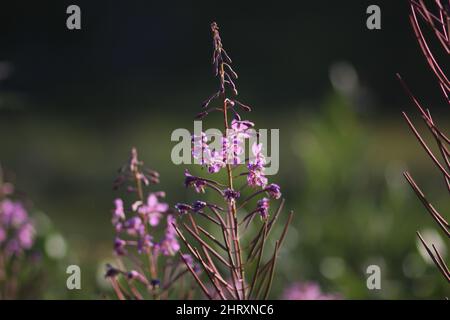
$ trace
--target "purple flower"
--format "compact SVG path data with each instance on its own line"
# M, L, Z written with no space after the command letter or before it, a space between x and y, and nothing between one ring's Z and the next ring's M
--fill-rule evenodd
M118 237L116 237L114 241L114 250L117 255L121 256L126 254L126 248L125 250L126 242L126 241L121 239Z
M240 196L240 192L238 191L233 190L229 188L228 188L224 190L224 195L226 200L230 201L232 199L238 199Z
M248 169L249 171L247 175L247 182L250 187L254 187L258 186L263 187L268 183L268 179L265 176L262 169L260 167L253 164L248 164Z
M187 169L185 171L185 186L188 187L192 186L194 187L196 192L199 193L204 193L205 191L204 187L206 186L206 182L202 179L195 176L191 175Z
M252 146L252 148L253 158L248 162L250 163L257 167L263 168L266 163L265 158L265 157L262 152L263 147L262 143L256 144L258 143L254 143Z
M169 208L168 204L159 202L158 197L161 197L165 194L161 193L150 193L147 199L147 203L142 205L138 206L137 211L148 219L150 226L158 226L161 216L162 218L162 213L165 213Z
M149 181L145 174L144 174L140 171L139 167L143 165L143 161L138 160L138 156L137 149L133 147L131 153L130 161L129 165L130 171L134 174L134 178L142 181L145 185L149 185Z
M167 226L166 231L164 237L160 243L158 247L158 248L162 253L163 255L168 256L173 256L180 249L180 245L177 239L177 234L174 225L176 222L175 218L171 215L168 215L167 220Z
M224 166L225 168L225 163L223 160L223 156L220 152L213 150L212 151L208 151L208 159L207 164L208 172L211 173L216 173L220 171Z
M192 135L192 155L194 159L199 160L201 165L204 165L207 161L209 147L207 143L208 138L204 132L201 132L200 136Z
M153 241L152 243L153 237L147 234L143 234L138 240L137 245L138 253L140 253L140 254L144 252L148 249L154 246Z
M247 175L247 182L249 186L254 187L258 186L263 187L268 183L268 179L265 177L264 172L265 158L262 152L262 144L254 143L252 147L253 157L249 162L247 166L249 171Z
M35 229L31 223L27 222L20 228L17 234L18 243L22 249L30 249L32 246L34 242Z
M13 227L17 227L21 225L27 221L28 215L23 205L19 202L15 202L8 199L4 199L0 204L0 217L5 224Z
M123 226L127 231L128 234L133 235L137 235L142 234L142 233L144 229L144 225L142 223L142 219L136 216L129 219L124 222Z
M261 215L262 219L267 219L268 215L269 205L269 199L265 198L263 198L257 202L257 207L256 211Z
M192 208L194 212L198 212L202 210L202 209L206 207L206 202L200 201L198 200L193 203Z
M275 184L271 183L273 184L268 185L265 189L270 196L275 199L279 199L281 196L281 190L279 185Z
M246 138L248 138L250 136L248 132L247 131L252 128L254 127L254 123L246 120L241 120L233 119L231 123L231 127L233 131L233 135L241 135Z
M125 219L125 215L124 210L123 203L122 199L118 198L114 200L114 203L115 207L113 211L112 223L115 227L120 221L124 221Z
M34 245L35 230L26 210L22 203L18 201L13 201L9 199L0 200L0 243L5 243L5 251L8 256L18 254L25 250L29 249Z
M181 203L179 203L174 206L181 215L186 214L193 209L190 205Z
M334 300L341 299L339 295L330 294L326 294L322 292L318 284L310 282L302 283L297 282L293 284L286 289L283 294L283 299L288 300Z
M192 155L194 159L199 160L201 165L207 167L210 173L215 173L219 172L221 168L225 167L224 158L222 152L210 149L207 143L207 136L203 131L200 136L193 135L192 138L193 147L192 148Z

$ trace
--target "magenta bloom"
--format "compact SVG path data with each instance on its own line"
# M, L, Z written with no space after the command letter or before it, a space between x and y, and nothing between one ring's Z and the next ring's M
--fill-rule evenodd
M173 225L174 225L176 221L174 217L172 215L168 215L167 218L167 225L166 232L163 239L162 240L159 245L159 248L163 255L169 256L173 256L180 249L180 245L177 239L177 234L175 229Z
M263 171L251 164L249 164L248 167L249 171L247 175L247 182L249 186L254 187L263 187L267 184L268 180L265 176L263 172Z
M28 218L28 215L21 202L16 202L6 199L1 202L0 207L1 205L0 212L0 216L3 222L7 224L12 226L17 227L21 225L26 222Z
M148 221L151 226L157 226L159 223L163 213L165 213L169 208L168 204L166 203L159 202L158 197L162 197L164 195L162 194L150 193L147 199L147 203L142 205L138 206L137 211L143 216L147 217ZM134 203L139 205L139 202Z
M17 234L17 237L20 247L24 249L29 249L33 246L34 240L35 230L33 226L30 222L28 222L22 226L19 230Z
M112 223L113 225L117 225L120 221L124 221L125 219L125 214L124 210L123 203L122 199L118 198L114 200L114 203L115 207L113 211Z
M190 205L182 203L179 203L175 205L175 207L181 215L183 215L189 213L192 209L192 207Z
M259 212L259 213L263 219L267 219L268 215L269 208L270 206L269 199L265 198L263 198L257 202L257 207L256 211Z
M198 200L194 202L192 206L192 210L195 212L199 212L204 208L206 207L207 203L203 201Z
M126 241L121 239L118 237L116 237L114 241L114 250L117 255L121 256L126 254L126 248L125 250L126 242Z
M199 160L200 164L203 165L207 163L207 162L209 147L207 143L207 137L205 133L201 132L200 136L198 136L192 135L192 155L194 159Z
M140 218L136 216L129 219L124 222L123 226L126 230L129 235L137 235L142 234L143 230L144 230L144 226L142 222L141 218Z
M228 188L224 190L224 195L225 199L229 200L234 199L236 200L237 199L240 197L240 192L238 191L233 190L229 188Z
M231 123L231 127L233 130L233 134L236 135L243 135L241 136L247 138L250 136L248 132L248 130L254 127L254 123L246 120L241 120L233 119Z
M153 239L153 238L151 235L142 233L139 239L138 238L137 246L138 252L141 253L145 252L148 249L154 246Z
M249 162L247 166L249 171L247 177L247 182L249 186L254 187L258 186L265 187L268 181L264 174L265 157L262 153L262 144L254 143L252 147L253 158Z
M302 283L298 282L293 284L284 291L283 295L283 299L288 300L337 300L341 298L337 295L333 294L327 294L322 292L318 284L312 282L308 282Z
M222 153L217 151L213 150L212 151L208 150L208 157L207 164L208 172L211 173L216 173L220 171L220 169L224 168L225 166L225 162L223 161L223 157Z
M275 199L279 199L281 196L281 190L279 185L275 184L271 183L273 184L268 185L265 189L269 195L271 197Z
M185 176L185 186L188 187L194 187L195 191L198 193L204 193L206 184L205 180L202 179L195 176L191 175L187 169L186 169L184 174Z
M18 201L13 201L9 199L0 200L0 243L5 243L5 248L8 255L18 254L32 247L34 243L35 234L35 230L26 210L22 203Z

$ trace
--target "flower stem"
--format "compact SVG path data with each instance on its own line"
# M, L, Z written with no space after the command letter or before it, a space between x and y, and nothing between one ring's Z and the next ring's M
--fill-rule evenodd
M234 199L230 199L228 202L229 211L231 211L231 215L230 220L232 228L231 232L235 233L231 237L234 241L235 252L240 276L238 280L240 283L242 294L242 299L245 299L245 273L242 262L241 248L240 247L239 236L237 220L237 215L236 204ZM225 132L224 139L228 139L227 138L229 127L228 120L227 107L228 109L227 102L225 92L222 93L223 105L224 122ZM225 154L227 175L228 177L228 187L232 190L234 190L233 182L233 178L231 165L228 161L228 154ZM220 72L221 82L224 83L224 66L223 61L220 65Z

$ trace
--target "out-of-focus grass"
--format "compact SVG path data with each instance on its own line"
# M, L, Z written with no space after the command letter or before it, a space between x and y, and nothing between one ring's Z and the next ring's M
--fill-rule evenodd
M289 114L261 114L256 111L249 116L261 128L280 128L280 173L271 179L282 186L283 195L287 198L286 208L295 210L294 223L283 248L274 287L273 297L279 296L285 284L298 280L317 280L328 290L339 292L348 298L440 298L444 296L446 284L433 266L424 262L417 249L415 231L435 227L431 220L403 179L402 172L406 167L410 168L430 197L444 211L450 209L438 174L402 121L400 115L389 118L379 117L361 120L346 101L339 97L331 96L312 114L303 114L295 105ZM104 292L98 286L97 269L102 262L112 258L111 242L113 235L110 220L112 201L116 195L110 186L117 170L127 159L130 146L137 146L141 157L149 166L161 171L161 183L158 188L167 192L167 201L171 204L192 200L194 195L183 187L183 166L174 166L170 159L170 152L175 143L170 141L170 133L177 128L183 127L193 130L193 119L172 114L168 113L130 116L110 124L86 125L82 118L61 120L57 118L19 113L0 117L0 145L0 158L4 166L16 173L16 184L34 200L36 207L48 214L57 228L67 239L69 248L68 263L76 263L82 267L82 291L71 293L72 298L101 298ZM370 264L379 264L382 270L382 291L369 291L366 287L365 267ZM52 286L55 293L46 295L52 298L65 288L65 278L59 274Z

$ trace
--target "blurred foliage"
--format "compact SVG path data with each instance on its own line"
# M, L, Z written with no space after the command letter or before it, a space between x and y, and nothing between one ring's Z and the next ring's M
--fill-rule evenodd
M313 117L302 128L294 142L294 148L303 168L304 178L302 191L296 194L295 203L290 202L297 212L295 236L299 244L284 256L289 259L281 266L288 281L296 279L319 281L332 291L340 292L345 298L383 298L388 299L411 298L443 298L448 290L448 285L431 263L427 263L419 254L415 230L433 226L430 218L403 179L403 164L393 161L382 166L371 166L371 149L374 144L382 145L383 141L375 140L359 119L348 99L334 95L326 100L319 115ZM372 264L379 265L381 269L381 290L368 290L366 286L366 267ZM434 184L437 202L448 207L440 209L449 209L444 187L431 177L427 181ZM398 141L397 148L402 149L402 141ZM387 148L381 152L390 153Z

